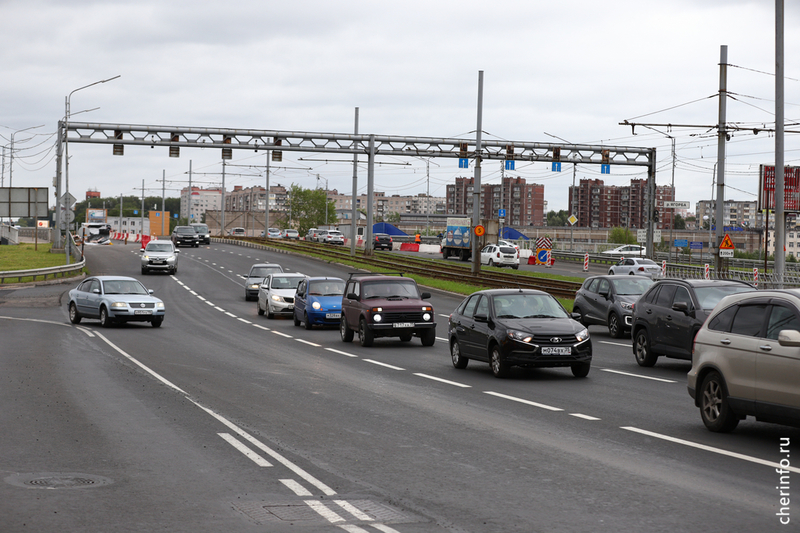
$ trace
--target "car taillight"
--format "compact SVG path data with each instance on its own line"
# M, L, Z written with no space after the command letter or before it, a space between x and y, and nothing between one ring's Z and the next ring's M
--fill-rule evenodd
M501 256L500 252L498 251L497 253L497 257L500 258Z
M638 269L638 271L642 271L643 272L645 270L644 267L640 266Z
M390 236L389 241L390 243L394 241L392 239Z
M520 255L518 249L517 252L517 257L519 260Z

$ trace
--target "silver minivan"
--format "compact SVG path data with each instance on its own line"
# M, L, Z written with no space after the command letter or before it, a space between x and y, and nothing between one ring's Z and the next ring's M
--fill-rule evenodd
M736 428L739 422L749 416L761 421L800 427L800 289L783 290L744 292L725 297L717 305L695 337L692 358L692 367L688 375L688 392L700 410L701 418L708 429L715 432L729 432Z

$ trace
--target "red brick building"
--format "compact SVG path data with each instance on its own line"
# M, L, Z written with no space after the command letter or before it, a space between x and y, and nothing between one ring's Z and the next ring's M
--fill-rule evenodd
M647 226L646 221L647 179L632 179L629 186L605 186L603 180L581 179L579 185L569 188L569 208L578 219L577 227L607 228L614 227L643 228ZM663 208L665 201L673 201L675 196L673 186L656 186L656 210L659 211L660 219L656 229L668 229L672 223L672 210Z
M500 208L506 210L505 224L513 226L543 226L545 218L544 185L538 184L527 184L525 178L518 178L507 177L502 179L502 184L482 184L480 213L481 218L490 219L497 219ZM474 186L474 178L459 177L455 179L455 184L448 185L446 196L446 211L448 215L472 215L473 211L472 207Z

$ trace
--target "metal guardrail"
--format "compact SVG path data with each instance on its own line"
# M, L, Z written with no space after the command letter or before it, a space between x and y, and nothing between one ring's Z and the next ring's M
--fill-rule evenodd
M40 277L44 280L50 278L65 277L69 274L73 274L82 270L85 266L85 259L81 259L79 262L67 265L37 269L9 271L0 272L0 284L6 283L9 280L15 280L20 281L24 278L31 278L35 281Z

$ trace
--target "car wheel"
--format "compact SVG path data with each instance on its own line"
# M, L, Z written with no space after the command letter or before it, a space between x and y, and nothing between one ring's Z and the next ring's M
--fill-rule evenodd
M347 326L346 319L344 313L342 313L340 324L340 335L343 342L352 342L354 336L354 332Z
M630 271L629 274L630 275L632 276L635 275L633 271Z
M435 342L435 329L427 329L422 331L419 335L420 335L421 341L423 346L433 346Z
M152 327L157 328L161 327L161 326L163 322L163 317L157 317L159 318L154 318L151 322Z
M615 273L613 269L609 269L608 274L609 275L615 275Z
M619 318L617 314L612 312L609 316L608 321L608 326L609 334L614 338L618 338L622 337L623 333L623 329Z
M177 274L178 270L178 268L176 265L172 270L172 275L173 275Z
M514 270L518 270L519 269L519 265L514 265L512 267Z
M495 266L494 265L494 263L492 259L490 258L488 262L488 266L491 267Z
M100 312L100 323L102 327L110 327L113 322L113 318L109 317L107 309L105 307L101 307Z
M144 267L142 267L141 270L141 274L143 275L147 275L149 270Z
M271 312L269 308L269 304L267 304L267 307L265 311L268 319L274 319L274 313Z
M451 359L453 366L457 369L463 369L467 367L469 360L468 358L462 356L460 352L460 346L456 338L451 343L450 349L451 353Z
M82 318L78 312L75 303L69 303L69 318L71 323L75 324L79 324Z
M412 334L404 334L400 336L400 341L403 342L410 342L413 336Z
M733 412L727 399L727 393L724 381L721 375L717 371L712 371L704 378L700 391L700 407L702 420L708 429L714 432L729 432L736 428L739 422L738 416Z
M509 365L501 356L499 345L494 345L491 349L491 353L490 364L493 375L498 378L504 378L508 376L509 372Z
M368 347L372 346L374 338L373 332L369 329L367 327L366 321L362 318L359 323L359 341L362 347Z
M304 313L304 325L306 330L310 330L312 329L312 325L308 316L307 313Z
M301 323L301 322L297 317L296 313L293 312L293 316L294 326L299 327Z
M658 356L651 351L649 344L649 337L646 329L642 328L637 331L634 341L634 351L636 362L643 367L652 367L656 362Z
M260 304L260 300L257 300L257 312L259 316L263 316L264 315L264 311L261 307Z
M586 377L589 373L591 367L591 363L574 363L570 366L574 377L578 378L582 378Z

